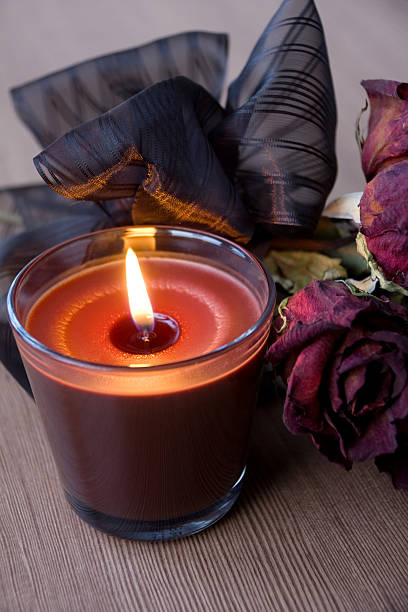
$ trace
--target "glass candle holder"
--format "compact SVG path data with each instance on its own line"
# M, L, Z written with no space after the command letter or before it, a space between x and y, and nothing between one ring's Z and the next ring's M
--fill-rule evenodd
M102 531L125 538L143 540L171 539L196 533L218 520L230 509L239 494L245 469L249 435L259 379L275 301L275 286L260 262L243 248L210 233L175 227L158 226L109 229L76 238L50 249L29 263L14 280L8 296L9 318L45 428L68 501L81 518ZM126 308L122 275L125 248L130 245L139 257L154 309L171 318L179 328L172 346L137 356L112 344L112 332Z

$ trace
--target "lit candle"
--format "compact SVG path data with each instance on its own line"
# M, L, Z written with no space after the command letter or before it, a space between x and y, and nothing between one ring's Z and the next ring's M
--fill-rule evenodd
M270 282L258 262L241 248L205 233L169 228L151 228L153 240L147 248L136 228L95 233L59 246L34 263L17 278L8 299L11 320L38 406L41 411L67 497L80 516L101 529L126 537L148 539L174 537L191 533L211 524L226 512L238 494L245 465L248 437L258 378L269 327L273 298ZM139 254L140 270L133 252L128 250L126 272L122 247L131 243ZM44 284L46 270L53 272ZM36 275L43 288L36 287ZM142 269L146 290L140 277ZM117 239L105 240L111 234Z
M140 335L143 340L148 341L152 334L154 327L154 315L143 277L137 257L132 248L128 248L126 255L126 278L129 306L131 317L135 325L141 331Z

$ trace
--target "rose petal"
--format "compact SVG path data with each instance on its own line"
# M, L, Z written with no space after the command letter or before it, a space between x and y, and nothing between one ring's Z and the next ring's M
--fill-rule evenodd
M340 358L340 364L336 371L337 375L339 376L357 367L366 365L374 360L382 358L383 349L380 343L373 342L369 339L364 339L357 343L353 343L352 346L353 352L348 357L344 357L345 349L343 346L343 352L338 351Z
M326 426L323 420L320 407L320 392L324 367L332 351L337 338L337 333L331 333L318 338L310 345L304 348L299 354L288 381L288 386L284 410L284 421L289 430L293 433L307 433L320 431Z
M374 220L387 209L395 205L406 203L408 194L408 161L400 161L383 170L367 183L359 204L360 212L360 219L367 236L371 236L370 228Z
M395 346L401 353L408 355L408 336L404 336L403 334L390 330L379 329L378 331L374 331L371 335L371 338L376 341L386 344L391 344ZM407 320L406 327L400 330L408 333L408 309L407 312Z
M395 402L390 409L390 412L395 420L405 419L408 415L408 386L406 386L399 397ZM402 428L401 424L398 422L398 431L400 432ZM407 428L407 437L408 435L408 420L404 421Z
M336 433L339 439L339 448L344 458L347 457L346 451L347 441L352 440L358 435L360 434L360 431L352 419L348 418L347 414L344 413L340 414L327 409L325 412L325 419L326 421Z
M357 398L356 417L370 417L381 409L385 409L391 402L394 378L393 374L385 364L379 361L376 361L369 364L366 369L366 385Z
M408 490L408 445L404 444L405 445L400 444L394 453L381 455L375 458L375 462L380 472L385 472L391 477L394 487L401 489Z
M408 101L400 97L403 90L398 81L368 80L361 83L366 90L370 101L370 116L368 128L368 134L362 152L362 161L363 169L368 181L376 174L384 163L406 156L408 149L408 133L406 129L406 123L408 119Z
M365 336L364 329L359 325L355 325L347 334L343 334L342 338L342 342L333 355L333 366L330 373L329 386L331 402L333 411L337 413L341 411L345 406L344 384L340 382L341 374L343 374L342 367L346 355L351 352L354 359L355 345L361 342L365 342ZM356 358L351 364L349 368L344 368L345 373L349 369L353 369L365 365L364 361ZM350 421L350 425L355 426Z
M408 287L408 161L403 161L392 165L379 173L366 187L360 202L360 211L362 227L361 232L366 237L367 247L377 261L387 279L392 281L404 287Z
M381 413L371 420L362 437L356 438L350 446L345 449L347 458L352 461L364 461L368 459L373 458L381 454L393 453L397 447L397 441L396 439L397 429L395 425L391 423L386 413Z
M343 455L340 449L339 442L339 437L333 432L321 434L313 434L311 437L315 445L322 454L330 461L339 465L347 470L352 469L352 462Z
M404 356L398 350L394 350L383 354L382 362L389 370L393 377L392 393L390 394L390 398L395 398L399 396L408 383L408 375L406 361L407 363L408 353Z
M326 281L312 281L308 286L294 295L288 302L283 313L287 319L288 324L285 331L271 347L268 352L267 357L273 366L283 360L290 352L299 350L317 337L325 333L344 329L349 330L360 312L372 309L372 304L368 301L352 295L345 284Z
M362 388L366 382L366 368L363 364L362 366L356 367L349 371L343 383L346 401L349 406L352 406L357 394Z
M408 288L408 202L396 205L384 211L381 216L374 221L370 228L371 236L367 236L365 228L362 228L362 232L366 237L367 248L374 257L381 268L387 280L389 280L403 287Z

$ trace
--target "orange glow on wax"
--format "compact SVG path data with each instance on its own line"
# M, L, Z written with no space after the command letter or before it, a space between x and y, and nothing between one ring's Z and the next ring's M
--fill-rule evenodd
M128 298L131 317L135 325L140 331L142 337L148 338L154 327L154 315L152 307L137 257L133 249L128 248L126 255L126 275Z

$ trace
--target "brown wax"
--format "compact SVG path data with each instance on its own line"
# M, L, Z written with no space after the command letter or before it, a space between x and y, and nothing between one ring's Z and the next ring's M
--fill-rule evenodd
M241 282L222 270L193 260L162 258L140 258L141 266L154 312L170 316L179 324L180 335L176 343L164 350L147 355L135 355L121 350L111 340L111 331L123 317L130 316L126 287L124 262L120 260L87 269L66 279L49 290L38 300L28 315L26 327L30 334L55 351L82 360L96 363L126 366L133 365L157 365L185 360L208 353L238 337L256 321L260 313L255 298Z
M144 379L150 366L174 363L208 353L231 341L253 325L260 315L260 309L254 297L244 284L221 270L193 260L146 258L141 264L154 310L169 315L179 323L180 336L172 346L150 355L135 355L121 350L109 339L112 328L127 312L123 264L117 261L78 272L47 291L35 304L28 316L27 327L30 334L59 353L93 363L129 366L124 374L126 385L120 379L109 387L98 388L98 373L80 366L80 382L68 383L62 374L46 375L38 364L27 362L27 370L51 443L65 490L78 501L95 510L116 517L148 521L181 517L203 510L228 492L240 476L244 466L248 435L262 351L258 352L222 376L213 373L208 380L190 382L188 371L180 366L151 384ZM175 379L176 383L169 385L164 381ZM228 351L222 358L229 359Z

